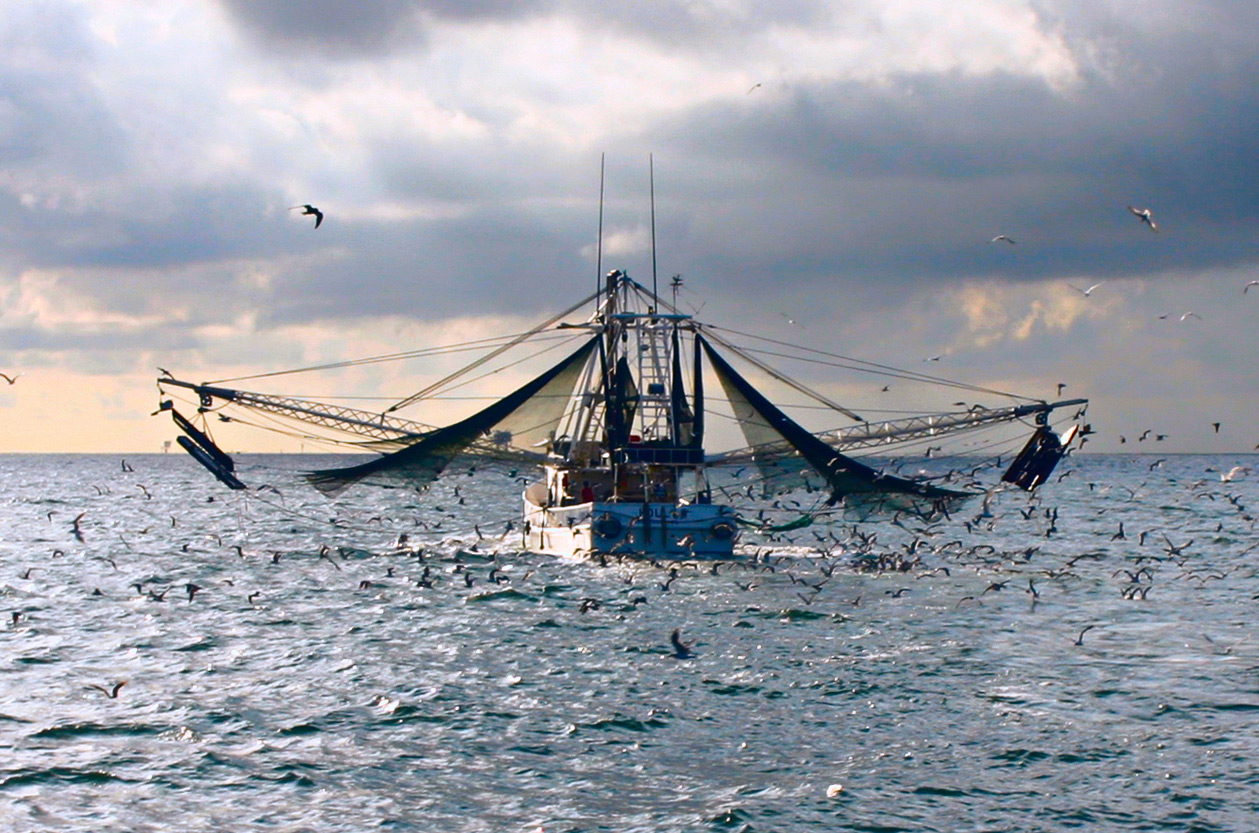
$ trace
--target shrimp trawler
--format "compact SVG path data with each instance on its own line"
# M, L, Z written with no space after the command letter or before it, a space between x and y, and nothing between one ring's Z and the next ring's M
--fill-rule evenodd
M227 486L243 490L232 460L211 438L211 424L231 422L279 431L325 447L376 452L369 462L304 473L311 486L331 497L361 485L426 491L457 464L459 471L537 472L523 491L522 546L528 550L566 556L634 555L655 558L726 558L745 537L839 519L865 519L876 513L940 517L992 487L981 483L981 470L1000 474L1001 481L1030 491L1043 483L1080 433L1086 399L1046 402L800 347L806 361L943 388L954 397L959 388L1014 400L1002 406L974 406L868 420L768 364L765 355L784 356L785 342L769 339L770 350L735 343L737 332L701 322L677 307L680 278L674 278L672 303L617 270L604 275L596 292L525 333L286 372L326 372L367 363L423 358L456 350L483 349L481 357L378 413L302 398L240 390L220 382L190 383L165 373L158 381L161 412L169 410L182 432L179 443ZM431 402L500 368L513 368L512 350L542 342L542 353L566 351L560 360L472 415L441 427L402 418L397 412ZM747 380L730 358L806 400L814 418L839 416L856 424L819 431L805 427ZM713 416L737 426L746 446L707 455L704 441ZM908 461L937 463L950 439L963 442L952 458L966 465L902 475ZM1016 449L1030 427L1031 437L1005 468L1001 451ZM181 396L197 409L189 420L174 405ZM1054 413L1071 414L1061 434L1050 423ZM593 310L582 321L565 320L593 303ZM981 439L1000 427L1007 430L1003 440Z

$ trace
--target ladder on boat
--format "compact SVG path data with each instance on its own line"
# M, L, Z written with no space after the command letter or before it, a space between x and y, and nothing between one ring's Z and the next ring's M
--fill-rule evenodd
M640 382L639 401L639 410L642 435L644 441L667 439L673 436L671 421L672 405L671 401L669 372L670 366L668 352L664 347L668 342L668 322L653 320L642 324L639 334L638 347L638 373Z

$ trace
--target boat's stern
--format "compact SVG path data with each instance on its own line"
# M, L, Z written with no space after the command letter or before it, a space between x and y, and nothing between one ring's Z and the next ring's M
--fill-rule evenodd
M705 503L639 503L596 501L565 506L545 507L546 490L542 484L535 484L525 491L524 534L527 548L533 551L565 556L611 555L615 554L662 558L731 558L738 531L735 511L729 506Z

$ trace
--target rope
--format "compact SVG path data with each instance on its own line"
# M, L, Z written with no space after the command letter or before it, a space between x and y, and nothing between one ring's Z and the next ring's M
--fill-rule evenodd
M558 322L563 318L595 299L599 295L597 291L527 332L514 338L490 353L412 395L397 402L385 410L386 414L400 409L436 391L444 388L446 384L458 378L491 360L512 347Z
M912 381L926 382L947 387L986 393L1028 402L1037 402L1042 400L1000 390L956 381L847 356L748 333L730 328L705 325L706 329L722 331L827 357L852 364L830 362L766 350L744 349L750 352L794 359L799 361Z
M499 336L462 343L380 355L292 369L232 377L209 381L204 384L211 385L247 380L266 378L331 369L335 369L438 355L443 355L470 351L508 340L536 334L536 330L528 333L509 336Z

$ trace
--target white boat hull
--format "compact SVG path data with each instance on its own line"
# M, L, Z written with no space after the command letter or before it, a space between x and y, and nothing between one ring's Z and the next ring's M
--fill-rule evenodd
M586 557L603 553L658 558L731 558L737 534L736 514L730 506L698 503L634 503L597 501L573 505L547 507L531 501L527 492L524 503L525 543L528 550L566 557Z

